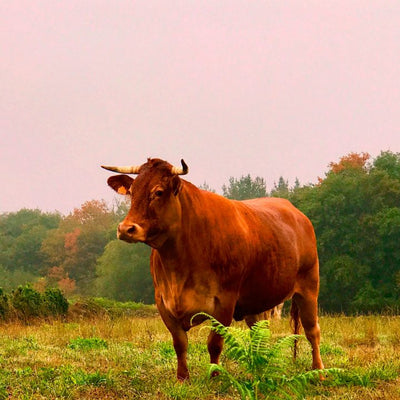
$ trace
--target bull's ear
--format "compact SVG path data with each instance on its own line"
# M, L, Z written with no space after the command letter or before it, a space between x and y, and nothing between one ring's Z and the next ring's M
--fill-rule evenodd
M126 175L114 175L116 176L111 176L107 181L108 185L119 194L126 195L132 194L130 192L130 188L132 184L133 180L132 178Z
M172 183L172 190L175 196L179 193L182 183L182 182L178 175L174 175L172 178L171 185Z

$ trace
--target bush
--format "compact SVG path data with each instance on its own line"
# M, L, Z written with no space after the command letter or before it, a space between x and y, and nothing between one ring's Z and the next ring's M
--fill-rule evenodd
M381 290L374 288L371 282L366 282L362 288L360 289L352 302L352 306L354 311L360 313L368 314L369 313L376 313L380 314L388 310L395 309L398 305L398 301L393 297L385 297Z
M27 320L32 317L37 317L41 315L41 311L42 301L40 293L28 285L20 286L16 289L12 291L11 296L11 303L14 309L16 310L18 317L26 321Z
M0 289L0 319L4 319L3 320L7 318L9 313L9 306L7 293L6 295L1 287Z
M3 309L7 311L4 313L5 317L10 314L10 308L12 308L16 317L26 322L30 319L36 317L45 317L50 316L65 315L68 310L68 303L62 293L59 289L47 289L43 295L29 285L21 286L12 291L11 295L7 296L1 292L0 297L0 318L2 317L1 310Z
M60 315L66 315L69 306L68 302L59 289L47 289L42 297L43 303L43 311L45 315L49 315L53 316Z

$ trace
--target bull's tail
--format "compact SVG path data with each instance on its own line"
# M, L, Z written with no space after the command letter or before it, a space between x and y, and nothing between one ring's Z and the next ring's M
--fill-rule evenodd
M290 313L290 323L293 330L293 333L296 335L300 334L301 328L301 324L299 312L299 309L294 299L292 299ZM294 351L293 355L294 359L296 359L297 353L297 349L298 339L295 339L294 344Z

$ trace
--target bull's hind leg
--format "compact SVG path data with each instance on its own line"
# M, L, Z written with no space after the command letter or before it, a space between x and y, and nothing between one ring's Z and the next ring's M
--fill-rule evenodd
M210 363L214 364L218 364L221 352L222 352L224 340L220 335L212 331L209 335L207 344L208 350L210 357ZM219 374L215 371L212 376L216 376Z
M224 340L223 337L214 331L211 331L208 337L208 343L207 341L209 356L210 354L210 362L213 364L218 364L221 352L222 352ZM227 327L232 323L233 313L233 302L229 301L229 297L227 302L228 306L225 308L219 307L215 309L213 314L214 318L218 320L222 324ZM215 371L212 376L217 376L218 372ZM219 299L217 303L221 304L221 299Z
M312 356L313 360L312 365L312 369L322 369L324 368L320 354L320 329L318 321L318 317L317 294L315 293L306 292L306 294L300 294L298 293L294 295L292 301L296 302L300 313L300 319L304 329L305 334L312 347Z

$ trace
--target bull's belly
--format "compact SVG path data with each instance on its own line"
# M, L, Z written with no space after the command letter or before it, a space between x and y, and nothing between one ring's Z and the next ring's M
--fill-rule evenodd
M274 304L276 303L267 303L261 304L263 303L244 305L237 303L234 312L233 317L235 321L242 321L246 316L259 314L271 309L280 303Z
M260 282L252 284L240 294L236 303L233 318L238 321L244 319L245 316L249 315L258 314L270 309L280 304L286 300L291 298L294 292L294 288L295 286L294 281L288 281L280 285L273 286L273 289L269 286Z

